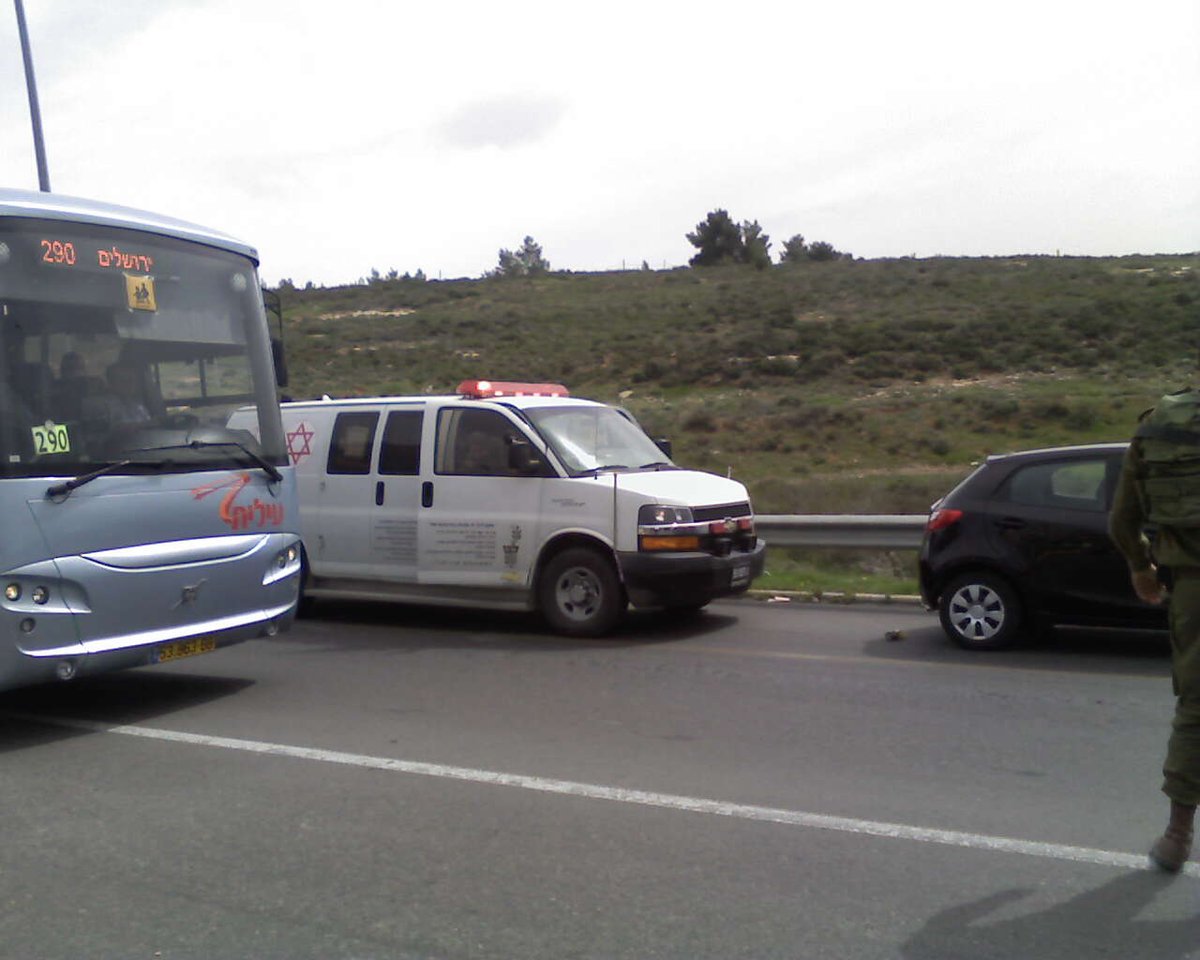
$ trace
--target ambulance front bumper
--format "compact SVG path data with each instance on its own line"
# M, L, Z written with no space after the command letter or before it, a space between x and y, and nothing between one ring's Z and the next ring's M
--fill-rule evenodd
M700 552L618 552L618 558L624 583L630 602L639 607L681 607L701 605L713 599L745 592L764 569L766 544L761 538L750 552L737 551L723 557Z

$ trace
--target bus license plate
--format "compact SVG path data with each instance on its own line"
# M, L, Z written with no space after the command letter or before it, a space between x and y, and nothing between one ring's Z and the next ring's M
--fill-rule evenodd
M216 641L211 638L194 638L189 640L170 643L157 649L157 663L163 663L214 651L217 646Z
M750 581L750 564L741 564L733 568L731 575L731 587L737 587L746 584Z

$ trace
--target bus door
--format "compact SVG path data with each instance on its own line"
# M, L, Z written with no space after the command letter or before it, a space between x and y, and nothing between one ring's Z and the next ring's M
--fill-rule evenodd
M544 478L522 474L512 453L514 446L527 439L518 426L498 410L449 406L441 408L426 433L434 433L433 470L423 475L419 516L419 579L421 583L523 589L528 585L533 561L541 541L540 507Z

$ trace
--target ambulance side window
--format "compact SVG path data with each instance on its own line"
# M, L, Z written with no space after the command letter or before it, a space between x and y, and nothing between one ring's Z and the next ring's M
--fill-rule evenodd
M424 412L421 408L411 410L393 411L388 414L382 439L378 473L385 475L405 475L414 476L419 474L422 429Z
M476 476L513 476L517 473L509 465L509 449L517 431L507 419L495 411L473 409L447 408L439 411L435 472L442 474Z
M335 422L330 444L327 470L328 474L368 474L378 418L378 412L352 412L338 414Z

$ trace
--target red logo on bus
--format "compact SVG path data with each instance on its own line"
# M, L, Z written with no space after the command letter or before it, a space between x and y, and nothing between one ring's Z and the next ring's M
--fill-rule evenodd
M192 489L194 499L200 500L223 488L230 488L221 501L219 512L220 518L235 531L247 529L254 527L281 526L286 511L282 503L265 503L257 497L248 505L235 503L237 496L250 482L250 474L241 473Z

